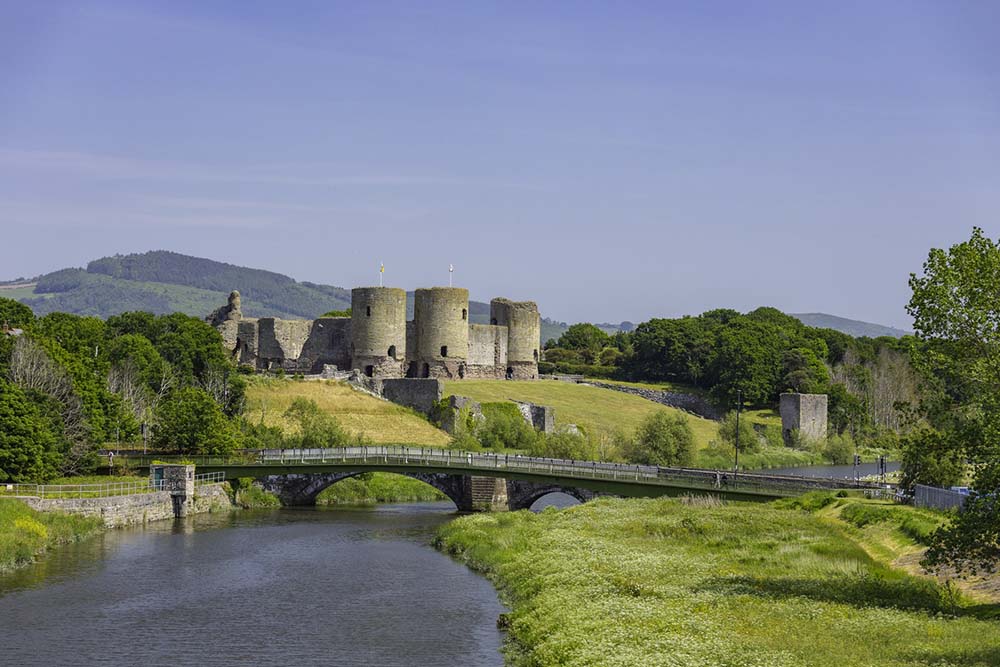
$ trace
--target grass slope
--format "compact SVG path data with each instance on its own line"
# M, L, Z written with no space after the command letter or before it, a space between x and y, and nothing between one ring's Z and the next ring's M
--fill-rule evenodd
M343 383L331 381L296 381L288 379L253 378L247 390L246 416L249 421L290 428L291 424L283 417L284 413L294 399L300 397L314 400L321 409L335 416L348 432L362 434L374 444L406 444L418 446L446 446L450 440L448 435L411 410L380 400L351 388Z
M657 404L640 397L603 388L549 380L530 381L478 380L446 381L444 395L456 394L469 397L480 402L500 402L513 399L554 407L557 425L575 423L598 437L610 437L620 430L631 434L647 416L660 410L675 411L674 409ZM718 428L717 423L691 415L689 420L700 448L717 436Z
M60 544L80 540L100 530L103 524L99 518L78 516L52 512L36 512L20 501L12 499L0 499L0 572L28 563L47 549Z
M511 605L509 663L526 666L573 665L713 666L828 667L873 665L895 667L922 665L980 667L1000 664L1000 623L973 617L954 596L934 582L902 573L876 561L834 524L810 513L771 505L697 503L673 499L639 500L602 499L563 511L473 515L460 518L440 528L437 545L486 573Z

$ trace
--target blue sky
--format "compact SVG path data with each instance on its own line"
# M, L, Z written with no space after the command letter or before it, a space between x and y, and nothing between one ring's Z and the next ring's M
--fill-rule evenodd
M378 261L385 261L387 283L409 288L446 283L448 263L475 298L534 298L545 314L561 320L621 321L771 304L790 312L820 311L906 327L907 273L918 270L928 250L966 239L975 224L1000 237L1000 2L410 3L256 2L0 2L0 279L34 275L116 253L169 249L348 287L376 281Z

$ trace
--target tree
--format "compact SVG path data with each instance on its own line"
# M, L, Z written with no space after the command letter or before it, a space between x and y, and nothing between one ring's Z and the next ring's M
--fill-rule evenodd
M223 414L218 404L202 389L195 387L184 387L174 392L160 406L155 417L153 433L153 443L156 447L167 450L193 454L225 454L233 450L237 444L232 426Z
M901 464L902 474L901 486L911 493L915 484L939 487L947 487L957 484L964 476L965 464L961 454L961 448L948 441L944 434L932 428L925 426L913 431L903 438L902 447L902 460Z
M695 447L693 432L686 416L681 412L671 413L665 410L659 410L646 418L641 424L631 442L627 444L626 454L630 461L643 464L662 466L689 466L693 460Z
M285 418L297 424L299 428L298 434L289 438L290 446L302 448L328 448L346 445L350 439L348 434L333 415L323 411L314 400L299 397L294 399L284 414Z
M1000 306L1000 245L986 237L981 229L974 228L971 238L946 250L932 248L923 266L923 275L911 274L909 282L913 294L906 310L913 316L916 338L911 347L911 357L923 380L920 410L931 426L941 432L952 454L969 460L975 469L974 487L977 492L947 529L936 533L926 559L930 565L950 564L971 569L995 570L1000 560L1000 390Z
M6 325L12 328L17 328L26 329L31 327L35 320L32 310L27 306L17 301L6 298L0 298L0 328Z
M782 382L786 388L799 393L824 393L828 390L829 380L829 375L823 362L817 358L814 352L807 348L795 348L785 352L782 361L784 374Z
M720 440L731 448L735 448L737 432L739 433L739 449L740 453L756 452L760 447L760 437L747 419L740 419L737 428L737 415L735 411L729 411L720 423L719 434Z
M42 482L57 475L60 458L59 447L59 435L53 423L36 405L37 399L21 388L0 378L0 481L11 482Z
M598 327L589 323L578 323L570 326L559 338L558 347L580 351L589 350L595 355L609 343L610 337Z

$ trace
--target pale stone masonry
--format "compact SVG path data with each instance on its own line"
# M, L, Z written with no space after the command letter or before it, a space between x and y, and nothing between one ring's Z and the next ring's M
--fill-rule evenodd
M824 394L814 394L784 393L780 396L779 412L781 416L783 437L786 443L790 443L793 433L797 431L801 436L811 440L823 439L827 437L828 415L828 396Z
M351 317L294 320L243 317L239 292L233 291L226 306L221 307L205 319L221 333L224 344L236 361L255 369L318 374L331 365L342 371L355 370L369 378L461 378L537 379L540 350L540 315L535 302L516 302L499 297L490 303L491 324L470 324L468 289L453 287L420 288L415 291L413 321L406 321L406 293L403 289L388 287L362 287L353 289Z

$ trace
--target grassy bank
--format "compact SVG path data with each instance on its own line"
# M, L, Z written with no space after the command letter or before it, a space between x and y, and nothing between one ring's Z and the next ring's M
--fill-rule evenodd
M0 572L28 563L46 550L57 545L82 539L100 530L103 524L99 518L90 518L52 512L36 512L20 501L12 499L0 499Z
M448 499L445 495L433 487L421 481L402 475L389 473L373 472L339 481L321 492L317 498L317 504L326 505L362 505L386 502L429 502Z
M335 416L344 428L351 433L362 434L374 444L408 444L418 446L445 446L449 441L448 435L411 410L373 397L355 390L343 383L331 381L297 381L289 379L253 378L247 389L246 416L248 420L288 428L293 426L283 415L295 398L312 399L323 411Z
M767 505L687 503L678 499L600 500L562 511L476 515L459 518L440 529L439 546L490 575L511 607L509 661L516 665L715 665L738 666L946 665L981 666L1000 664L1000 622L976 618L955 593L926 578L915 577L881 563L858 544L835 521L811 511Z
M660 405L641 397L608 389L551 380L531 381L463 380L446 382L445 395L458 394L482 402L501 402L513 399L554 407L557 426L570 423L577 424L596 436L611 438L619 431L631 433L652 413L662 410L676 413L675 409ZM699 449L705 447L718 434L718 426L716 422L691 415L689 420Z

